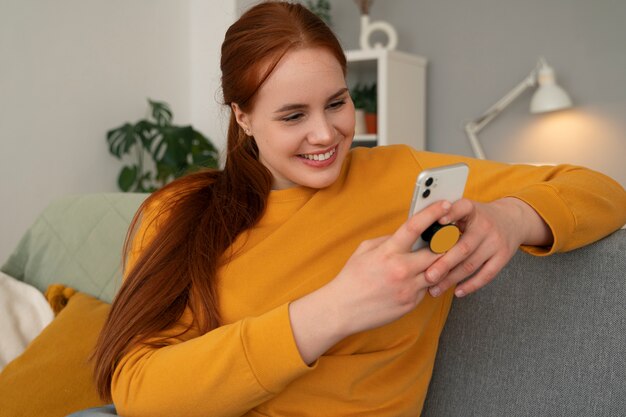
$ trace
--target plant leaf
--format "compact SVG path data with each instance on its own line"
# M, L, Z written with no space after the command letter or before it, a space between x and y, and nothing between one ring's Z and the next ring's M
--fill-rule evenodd
M131 189L137 180L138 167L134 164L132 167L124 166L118 177L118 186L122 191L127 192Z
M151 112L152 116L155 120L158 126L164 126L171 125L173 119L173 115L167 103L163 102L155 101L148 99L148 101L151 107Z
M137 143L137 138L135 135L134 126L129 123L125 123L125 124L115 129L113 129L107 132L107 140L109 144L109 152L119 158L123 155L128 153L133 146Z
M151 122L146 120L139 120L134 127L134 132L137 138L139 138L140 142L145 150L149 152L151 151L151 147L158 132L157 128L158 126Z
M172 124L173 115L167 103L148 100L154 120L140 120L134 124L127 123L107 132L107 139L111 153L119 158L128 153L135 159L135 164L123 167L118 177L118 186L124 191L152 192L161 186L166 184L171 180L200 167L218 168L218 152L210 140L205 137L191 126L176 126ZM143 158L149 154L152 160L148 162Z
M171 165L157 161L156 166L157 171L155 180L161 184L165 184L172 178L176 178L176 173L175 168Z
M217 150L211 142L201 133L193 129L193 138L191 151L192 161L196 168L199 167L218 168L218 154Z
M158 163L169 166L168 172L176 173L175 176L177 176L185 170L188 164L188 155L191 150L191 146L187 146L187 141L184 136L188 134L185 127L168 126L160 127L161 136L153 152L153 159Z

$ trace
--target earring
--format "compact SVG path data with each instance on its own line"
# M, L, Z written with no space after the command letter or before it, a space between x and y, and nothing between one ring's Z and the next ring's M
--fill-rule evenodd
M246 128L245 127L244 131L247 136L251 136L251 132L250 129Z

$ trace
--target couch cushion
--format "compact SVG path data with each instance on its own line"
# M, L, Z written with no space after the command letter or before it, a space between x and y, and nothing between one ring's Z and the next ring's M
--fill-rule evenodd
M116 193L100 193L67 196L53 202L44 210L25 234L14 251L1 269L5 273L34 286L43 292L51 283L58 282L110 302L120 282L122 246L128 226L139 205L146 198L148 194Z
M491 284L474 294L454 301L443 333L423 416L429 417L480 416L626 416L626 230L620 230L593 245L571 252L540 259L520 252Z
M59 314L32 342L23 353L7 365L0 374L0 414L4 417L38 416L61 417L78 410L103 404L96 392L92 377L93 367L89 359L99 333L110 309L109 305L83 293L76 293L69 300L67 305Z

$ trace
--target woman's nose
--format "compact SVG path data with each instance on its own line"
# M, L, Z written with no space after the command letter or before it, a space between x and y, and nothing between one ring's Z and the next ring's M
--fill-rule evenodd
M316 144L323 145L330 144L333 142L335 134L335 130L332 124L325 115L312 119L311 129L308 135L307 141L312 144Z

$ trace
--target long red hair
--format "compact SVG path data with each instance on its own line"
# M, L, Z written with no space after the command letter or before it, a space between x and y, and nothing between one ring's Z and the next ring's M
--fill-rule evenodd
M110 313L101 333L94 352L95 370L94 377L99 395L106 401L111 401L111 382L115 366L134 344L144 342L161 331L172 327L181 317L186 307L190 308L197 326L204 334L220 325L219 305L216 287L218 266L228 261L228 250L238 235L253 226L263 214L272 184L272 174L259 162L258 149L253 138L247 136L237 123L231 108L227 140L226 162L223 170L205 170L182 177L152 194L140 207L131 224L124 246L124 266L139 223L144 218L158 223L153 238L145 246L130 270L125 271L125 279L113 302ZM322 47L333 53L345 72L346 60L340 44L330 29L316 16L300 4L283 2L264 2L248 10L228 30L222 45L221 68L224 105L236 103L244 111L249 111L254 104L255 94L287 51L299 48Z

